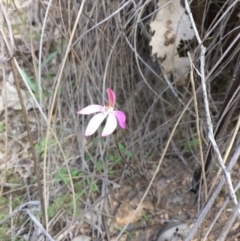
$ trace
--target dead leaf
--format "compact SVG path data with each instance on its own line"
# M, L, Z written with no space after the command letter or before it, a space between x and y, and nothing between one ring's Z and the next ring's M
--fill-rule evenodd
M186 12L185 8L181 5L180 0L159 0L158 6L160 10L157 14L155 20L150 24L153 34L150 44L152 47L152 54L156 54L161 60L164 71L169 78L172 74L174 80L182 81L186 78L190 64L187 54L189 42L193 39L194 35L190 20Z
M17 167L15 167L17 171L22 178L26 178L30 177L30 176L33 172L33 161L32 161L28 159L22 159L17 163Z
M8 79L5 84L6 85L3 85L1 94L0 99L0 113L5 109L5 105L7 108L11 108L15 110L20 110L22 109L20 103L16 87L15 87L12 73L11 72ZM26 110L28 110L32 108L35 108L36 106L34 99L25 91L23 90L21 90L25 106Z
M134 212L138 205L140 199L136 198L129 203L123 203L120 207L117 212L115 224L118 226L121 226L126 224ZM146 201L142 203L139 208L138 211L130 223L134 223L138 221L142 218L142 211L145 210L153 210L153 207L152 202L148 201Z
M184 240L190 228L189 224L185 223L178 223L174 222L176 223L169 223L161 232L157 240L158 241L179 241Z

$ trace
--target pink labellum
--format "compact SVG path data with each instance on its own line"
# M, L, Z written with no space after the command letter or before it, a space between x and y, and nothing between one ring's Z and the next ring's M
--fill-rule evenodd
M114 107L116 101L116 97L114 92L109 88L107 90L109 105L112 107Z
M121 111L115 111L113 112L118 121L119 124L122 129L125 129L126 127L126 118L125 114Z

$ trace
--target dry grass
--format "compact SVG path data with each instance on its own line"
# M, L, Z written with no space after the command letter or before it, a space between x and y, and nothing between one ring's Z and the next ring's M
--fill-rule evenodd
M70 1L31 1L15 0L1 3L1 48L1 87L9 83L13 86L17 83L12 74L15 68L22 89L27 95L24 102L27 112L28 125L22 114L22 108L16 108L16 101L10 102L10 94L4 88L0 97L5 100L0 119L0 169L1 173L0 220L0 240L43 240L46 234L49 240L71 240L78 235L85 235L94 240L110 240L118 236L119 230L113 229L110 223L114 215L109 206L113 205L112 193L121 193L121 186L139 186L145 190L155 171L160 159L163 163L147 198L152 201L159 200L159 179L167 173L175 180L183 175L191 176L196 168L201 165L200 156L207 159L207 128L199 78L195 70L194 77L197 92L192 92L190 82L187 86L168 85L162 74L158 62L153 62L149 45L151 36L149 24L157 11L157 1L110 1L106 0ZM224 117L216 137L223 155L229 150L226 161L230 159L238 143L238 139L231 139L234 129L238 135L237 121L239 110L238 95L232 100L231 84L234 74L239 87L238 71L239 67L239 13L240 7L238 1L196 1L191 4L194 19L207 50L206 61L206 76L209 99L209 104L215 128L224 110L230 118ZM127 129L119 132L118 137L121 149L126 158L148 181L143 180L127 166L123 164L115 146L113 137L100 138L101 129L90 138L84 138L84 132L90 117L76 115L76 111L92 103L106 103L106 87L111 87L117 94L118 109L123 110L127 115ZM30 128L41 184L37 183L36 169L26 126ZM221 203L229 196L224 189L218 196L211 215L215 215ZM209 193L217 167L214 167L208 178L208 190L204 189L205 199L209 200ZM199 68L199 46L193 44L195 68ZM239 181L239 168L236 164L231 175L235 186ZM230 214L226 209L217 219L222 226ZM179 219L173 207L169 213L169 219ZM43 188L44 205L40 205L41 197L39 186ZM198 210L202 208L206 200L198 200ZM213 220L208 216L203 226L208 226ZM202 138L202 152L198 145L198 137ZM12 69L10 57L14 57L14 66ZM195 104L192 100L192 94L196 95ZM215 228L208 238L217 233ZM177 127L175 133L171 136L173 128ZM176 173L175 166L180 167ZM17 92L14 97L18 101Z

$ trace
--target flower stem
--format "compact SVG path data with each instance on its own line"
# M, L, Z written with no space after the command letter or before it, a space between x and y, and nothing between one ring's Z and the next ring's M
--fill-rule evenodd
M115 130L114 134L114 138L116 146L118 150L119 154L126 165L139 175L139 176L148 182L147 178L138 171L132 166L130 165L124 157L119 147L117 135L117 133Z

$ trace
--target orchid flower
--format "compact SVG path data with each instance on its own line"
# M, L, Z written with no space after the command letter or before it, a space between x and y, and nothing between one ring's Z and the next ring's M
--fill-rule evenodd
M94 104L86 107L81 110L76 112L77 114L81 114L86 115L95 113L99 112L99 113L92 117L89 123L85 132L85 136L89 136L95 133L96 131L104 120L106 117L107 119L106 124L103 130L102 135L104 137L109 135L113 133L113 132L117 127L117 122L118 122L121 128L124 129L126 128L126 118L125 114L121 111L114 110L114 108L116 101L116 97L114 92L109 88L107 88L108 100L108 104L104 106Z

